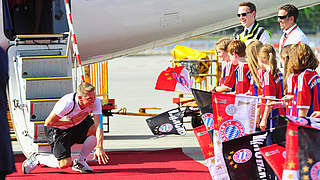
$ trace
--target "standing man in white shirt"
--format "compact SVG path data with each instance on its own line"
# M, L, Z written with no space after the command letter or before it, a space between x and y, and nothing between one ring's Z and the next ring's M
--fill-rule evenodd
M278 21L280 25L280 27L283 31L284 32L282 36L281 37L279 44L279 52L281 52L281 48L282 48L287 45L291 44L295 44L301 42L307 44L309 44L309 40L296 23L298 18L299 11L298 10L295 6L290 4L287 4L279 8L278 15Z
M256 7L253 3L249 2L243 2L239 4L238 9L238 13L237 15L239 19L241 24L244 28L242 32L239 34L235 34L235 39L238 39L242 41L247 45L252 41L256 39L263 43L264 44L270 44L271 35L272 34L263 27L259 25L255 18L256 16Z

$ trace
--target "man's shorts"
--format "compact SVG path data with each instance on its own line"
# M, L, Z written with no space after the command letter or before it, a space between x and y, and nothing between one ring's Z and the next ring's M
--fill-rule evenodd
M51 151L58 160L60 160L66 158L71 157L71 146L75 144L83 144L87 137L87 133L89 129L94 123L91 117L87 116L85 120L84 120L79 124L70 128L64 130L58 129L60 128L46 126L44 127L45 133L45 135L51 148Z

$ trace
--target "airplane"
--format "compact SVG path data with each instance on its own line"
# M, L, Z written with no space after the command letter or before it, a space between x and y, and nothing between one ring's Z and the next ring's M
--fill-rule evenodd
M28 157L32 152L49 152L48 145L44 143L43 124L55 103L65 94L74 92L76 80L72 67L72 54L70 50L70 36L64 0L3 0L0 4L0 46L7 51L9 59L9 76L8 101L13 122L18 140L21 145L23 153ZM185 0L181 1L159 0L142 0L138 1L124 0L120 1L114 0L71 0L70 4L73 21L74 32L78 43L81 59L83 65L106 61L106 60L165 45L201 35L225 30L240 25L239 21L236 16L238 4L243 1L235 0L218 1L214 0ZM257 7L257 20L275 16L280 6L288 3L292 3L299 8L303 8L319 4L320 0L278 0L260 1L252 1Z
M158 0L146 0L136 1L124 0L120 1L114 0L108 0L107 2L103 0L71 0L71 7L75 32L78 42L83 64L88 64L102 61L113 58L130 54L137 52L162 46L204 34L221 31L241 25L236 16L238 4L243 1L237 0L228 0L223 2L208 0L186 0L182 1ZM27 12L24 12L22 6L19 12L15 11L13 34L9 37L5 35L4 26L9 21L3 10L4 10L3 4L7 1L14 2L14 0L2 0L0 18L5 20L0 22L1 29L0 30L0 45L4 48L8 47L8 40L13 38L15 33L32 34L35 27L35 22L47 25L38 32L43 34L50 33L56 34L68 31L66 18L63 0L44 1L38 0L31 1L27 0L21 1L26 4ZM257 10L257 19L259 20L275 16L279 7L290 2L299 8L303 8L319 4L319 0L283 0L261 1L251 1L256 4ZM42 6L42 12L34 11L35 5ZM39 18L35 18L36 14L44 13L48 15Z

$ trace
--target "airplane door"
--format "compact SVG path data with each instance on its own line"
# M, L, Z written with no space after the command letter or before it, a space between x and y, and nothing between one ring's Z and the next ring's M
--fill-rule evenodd
M67 20L65 13L65 9L64 0L3 0L4 23L5 34L8 39L13 40L17 34L60 34L68 31L68 27Z

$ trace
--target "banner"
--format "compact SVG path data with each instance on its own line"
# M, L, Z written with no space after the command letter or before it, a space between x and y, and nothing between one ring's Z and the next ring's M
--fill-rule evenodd
M168 134L172 134L185 135L186 133L185 126L184 128L183 121L183 114L180 109L181 108L177 108L165 112L147 119L146 120L147 123L153 134L158 135Z
M229 173L230 179L237 180L245 180L270 179L270 173L266 169L266 163L261 154L259 150L260 148L265 146L267 136L269 132L265 131L263 132L255 133L224 142L223 143L223 153L224 157L227 167Z
M192 93L202 114L201 113L201 117L208 131L213 130L214 120L213 122L212 105L212 93L207 91L204 91L196 89L192 89Z
M212 103L214 118L214 129L218 130L220 139L223 141L231 140L232 139L243 136L246 134L250 134L255 132L255 118L258 101L258 98L251 96L240 95L221 93L212 93Z
M299 128L298 126L298 133L299 155L299 171L300 179L303 179L316 180L320 179L320 155L319 151L320 145L320 131L317 129L310 128L308 127L304 127L300 126Z
M201 125L203 126L199 126L193 129L196 137L200 145L205 161L206 164L209 170L209 171L212 178L213 180L216 175L215 174L215 169L214 171L215 165L214 148L213 143L211 137L206 129L205 125Z
M161 90L170 91L187 93L191 93L191 88L193 83L191 79L190 80L189 72L182 66L177 67L172 68L168 67L166 70L162 71L158 77L155 88L157 90Z
M283 167L284 162L285 160L286 152L286 148L277 144L275 144L268 146L259 148L262 155L269 165L273 170L277 176L280 180L282 179Z
M214 147L216 158L216 165L221 169L218 176L226 177L228 176L227 171L225 160L224 161L222 150L222 143L233 139L241 137L247 134L251 134L255 132L255 118L258 101L256 97L240 95L221 93L212 93L212 102L214 125L213 123L214 133Z
M198 127L193 129L193 130L198 141L200 145L200 147L203 153L204 157L204 159L208 159L209 158L214 157L214 148L212 140L204 125Z
M299 165L298 152L298 125L295 123L288 121L287 125L286 142L286 156L284 164L284 168L283 172L282 179L288 179L297 180L299 179L298 170Z

